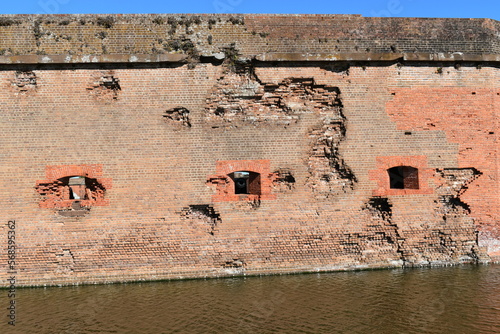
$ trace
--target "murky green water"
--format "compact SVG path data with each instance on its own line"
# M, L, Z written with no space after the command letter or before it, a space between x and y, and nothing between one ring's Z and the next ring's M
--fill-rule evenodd
M487 266L468 266L445 268L373 271L321 274L165 282L153 283L35 289L18 289L16 299L16 327L7 326L7 309L0 326L0 333L223 333L500 333L500 265Z

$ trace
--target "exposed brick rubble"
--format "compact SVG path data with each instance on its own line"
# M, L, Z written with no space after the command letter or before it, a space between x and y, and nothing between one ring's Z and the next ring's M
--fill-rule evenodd
M118 97L118 93L121 89L119 82L119 79L111 75L104 75L95 80L87 89L98 99L111 100L116 100Z
M220 216L211 205L191 205L188 207L183 209L181 213L181 217L189 222L192 228L196 229L200 229L214 236L217 227L221 222Z
M288 126L297 123L301 113L314 111L310 101L309 93L299 79L287 79L277 86L272 84L262 84L250 73L236 73L228 71L219 79L214 87L211 95L207 100L206 112L209 121L220 126L231 126L236 127L245 124L252 124L258 126L269 124L270 125Z
M13 86L17 87L18 91L22 93L26 93L35 90L37 86L37 79L36 74L32 71L16 71L15 75L15 79L12 81Z
M273 174L273 190L276 192L287 192L292 191L295 187L296 180L293 175L291 171L288 169L277 169Z
M189 116L190 112L189 110L183 107L176 107L174 108L168 109L164 114L163 116L167 123L174 126L178 128L187 127L187 128L191 127L191 124Z
M69 275L74 272L75 263L75 259L73 254L70 249L62 249L60 253L55 253L56 257L57 267L56 272L61 273L65 275Z
M306 182L312 189L317 199L326 199L352 190L357 180L351 170L344 162L339 153L338 146L345 136L345 119L342 113L342 104L340 98L340 90L336 87L331 87L315 85L313 80L308 80L305 83L316 110L320 115L321 125L313 129L309 132L309 136L312 140L313 144L309 158L308 165L310 176Z

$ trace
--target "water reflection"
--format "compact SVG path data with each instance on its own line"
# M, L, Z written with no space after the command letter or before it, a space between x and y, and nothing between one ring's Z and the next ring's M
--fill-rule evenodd
M16 332L25 333L234 333L500 333L500 265L488 266L467 266L447 268L371 271L324 274L203 280L150 283L18 290ZM5 320L0 328L7 327Z

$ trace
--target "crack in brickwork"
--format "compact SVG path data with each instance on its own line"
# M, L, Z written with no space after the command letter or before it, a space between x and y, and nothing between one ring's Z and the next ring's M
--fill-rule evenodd
M251 71L240 73L226 72L217 82L207 100L207 104L205 109L208 120L216 125L223 126L239 126L243 124L282 126L286 127L297 123L302 115L308 113L326 114L331 113L335 114L341 107L338 97L338 88L315 84L313 78L288 78L277 84L262 84Z

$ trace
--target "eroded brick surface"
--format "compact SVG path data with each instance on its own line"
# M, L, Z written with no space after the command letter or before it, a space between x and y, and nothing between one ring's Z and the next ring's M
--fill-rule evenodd
M312 189L317 198L325 198L334 197L340 194L352 190L357 180L351 169L344 162L338 150L338 146L344 138L346 130L344 117L342 113L342 106L339 89L335 87L317 86L311 80L309 89L312 93L313 106L303 106L309 110L314 110L319 113L320 124L314 127L308 134L313 143L309 156L308 167L310 175L307 182Z
M35 188L36 192L40 195L40 200L39 204L41 208L54 208L60 210L62 215L77 215L86 213L92 206L97 206L108 205L109 201L104 198L105 193L111 186L111 180L108 178L101 178L102 174L102 166L98 165L76 165L71 166L46 166L46 176L50 179L42 181L37 181ZM82 181L74 185L71 184L70 177L81 177ZM73 211L82 211L76 213Z
M221 222L220 214L217 213L211 205L191 205L188 207L183 209L181 213L181 217L189 221L193 226L193 228L198 228L212 235L214 235L218 224L222 223Z
M104 74L96 79L91 83L87 89L96 99L111 100L115 100L118 98L118 94L121 89L119 83L119 79L110 74Z
M166 122L171 125L178 128L187 127L187 128L191 127L191 123L189 117L190 111L187 109L183 107L176 107L174 108L168 109L163 116Z
M273 188L275 192L288 192L292 191L295 187L295 185L296 181L291 170L286 169L279 169L274 172L272 176L273 180Z
M37 79L36 74L32 71L16 71L15 75L15 79L12 81L12 85L17 88L17 90L21 93L25 94L31 92L32 92L36 89L37 85Z
M257 78L250 73L240 73L228 72L218 79L213 92L207 101L206 111L208 119L217 124L235 126L243 124L261 126L267 124L272 125L289 126L298 122L301 114L306 113L326 113L325 109L333 109L340 108L335 88L315 85L313 79L293 78L287 78L277 85L271 84L262 85Z

